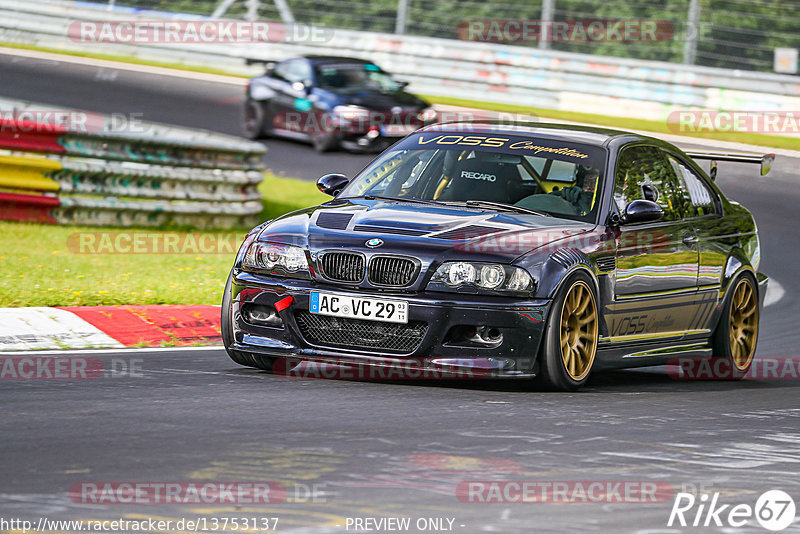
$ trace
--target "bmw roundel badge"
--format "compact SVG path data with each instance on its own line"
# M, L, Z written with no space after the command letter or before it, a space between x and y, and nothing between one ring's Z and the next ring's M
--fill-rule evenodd
M377 238L372 238L365 243L367 247L372 248L376 248L382 246L384 242L381 239Z

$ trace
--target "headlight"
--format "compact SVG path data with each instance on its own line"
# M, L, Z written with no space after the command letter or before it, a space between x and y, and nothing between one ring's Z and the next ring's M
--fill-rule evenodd
M432 122L436 120L437 114L436 110L431 107L428 107L423 110L417 114L417 118L422 122Z
M437 270L432 278L428 288L432 290L452 291L462 287L470 287L504 293L523 294L530 294L535 288L535 283L528 272L518 267L498 264L466 262L445 262Z
M250 245L243 259L243 268L248 269L263 270L270 271L274 274L284 274L290 276L300 276L305 277L310 276L308 264L304 250L300 247L278 244L257 242Z
M341 118L349 121L368 120L370 116L370 111L364 107L349 105L351 106L336 106L332 109L334 114Z

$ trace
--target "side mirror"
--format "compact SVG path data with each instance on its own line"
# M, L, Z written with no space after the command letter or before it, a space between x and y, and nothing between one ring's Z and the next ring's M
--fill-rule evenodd
M331 196L337 196L345 186L349 183L349 179L347 176L340 174L328 174L321 177L317 180L317 186L320 191Z
M649 200L634 200L626 205L623 223L630 223L651 222L660 220L664 214L663 209L656 202Z

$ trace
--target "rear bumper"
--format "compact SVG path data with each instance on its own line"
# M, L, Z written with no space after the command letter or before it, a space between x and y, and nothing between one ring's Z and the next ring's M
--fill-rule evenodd
M225 318L231 322L234 343L227 348L240 351L287 358L296 363L302 361L334 363L338 365L375 365L422 371L467 370L476 377L519 377L535 375L535 363L550 304L550 300L524 300L435 293L381 293L331 286L323 287L308 281L271 278L235 271L231 288L231 308ZM298 315L309 311L309 294L313 289L364 297L382 297L405 300L409 303L408 321L425 323L427 328L418 343L406 352L381 348L380 343L354 337L346 344L340 343L335 345L309 340L308 325L305 332L298 322ZM275 303L287 297L292 297L291 306L276 313L284 323L280 327L257 325L245 319L243 309L254 305L275 309ZM497 329L502 335L502 342L490 346L477 344L453 335L462 331L464 326L485 326Z

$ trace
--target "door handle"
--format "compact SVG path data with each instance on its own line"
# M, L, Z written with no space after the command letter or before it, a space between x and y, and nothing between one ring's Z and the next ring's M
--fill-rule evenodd
M699 242L699 238L695 235L690 234L683 237L682 241L687 247L691 247L695 245Z

